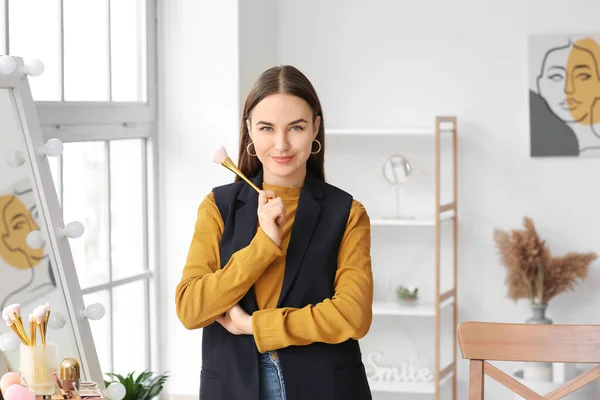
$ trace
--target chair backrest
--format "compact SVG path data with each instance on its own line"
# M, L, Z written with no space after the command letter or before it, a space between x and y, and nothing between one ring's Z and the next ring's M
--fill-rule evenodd
M458 326L458 337L463 359L470 359L469 392L469 400L483 400L485 374L527 400L558 400L600 377L600 366L595 367L550 392L542 396L486 361L545 362L582 363L600 363L600 325L518 324L482 322L464 322Z

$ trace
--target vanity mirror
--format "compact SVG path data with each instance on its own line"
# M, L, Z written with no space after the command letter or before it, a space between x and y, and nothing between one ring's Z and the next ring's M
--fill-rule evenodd
M402 218L400 208L400 191L409 180L413 173L413 166L405 156L397 154L394 154L387 159L383 165L383 176L387 182L395 187L396 197L396 214L392 217L385 217L388 218L395 218L397 219Z
M52 177L48 157L60 156L63 144L56 138L44 143L28 81L29 77L42 73L44 65L39 62L26 64L18 57L0 56L0 303L2 309L13 304L20 304L21 314L26 331L30 332L29 317L39 305L49 304L51 308L46 339L56 344L58 359L73 358L80 362L81 381L95 381L104 390L103 378L90 327L90 319L102 318L104 311L102 305L94 304L85 307L68 240L74 240L83 234L83 227L78 221L63 221L62 213ZM0 346L11 370L18 371L21 363L19 348L22 340L3 321L0 325Z

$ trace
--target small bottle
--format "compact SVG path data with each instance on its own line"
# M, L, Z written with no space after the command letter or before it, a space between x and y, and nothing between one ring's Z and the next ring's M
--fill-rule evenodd
M72 358L66 358L61 362L60 373L61 379L64 391L75 391L79 390L80 382L80 366L78 361Z

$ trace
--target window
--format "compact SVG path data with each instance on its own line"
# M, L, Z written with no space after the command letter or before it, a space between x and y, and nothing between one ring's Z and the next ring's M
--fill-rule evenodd
M156 29L155 0L5 0L0 6L1 27L0 40L0 52L29 59L38 58L44 62L45 70L41 76L30 79L33 97L38 104L38 114L42 125L71 125L110 124L114 125L151 124L155 121L156 41L154 37Z
M63 210L65 223L76 220L85 224L85 234L70 243L85 303L101 302L108 311L103 319L90 323L103 372L126 373L159 368L150 350L156 347L156 338L150 335L150 325L157 326L154 279L156 268L150 249L154 249L154 182L155 161L152 150L156 132L156 60L156 0L0 0L0 54L42 59L46 68L43 75L29 79L39 118L45 138L59 138L65 143L63 155L49 159L55 187Z
M152 275L149 268L146 200L148 193L145 180L147 176L146 139L115 139L109 140L65 143L64 151L53 169L57 186L62 188L60 194L65 222L77 220L82 222L87 230L81 238L70 241L71 248L80 283L83 290L85 303L100 302L108 309L107 317L100 321L93 321L91 325L103 371L117 371L123 373L147 369L150 360L146 350L150 347L148 314L150 305L149 290Z

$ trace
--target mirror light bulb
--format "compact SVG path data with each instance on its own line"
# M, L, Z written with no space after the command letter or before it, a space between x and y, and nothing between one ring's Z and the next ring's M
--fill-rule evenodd
M57 157L61 155L63 151L63 142L60 140L56 138L52 138L47 141L44 145L42 150L43 154L44 154L51 157Z
M32 231L27 235L26 239L26 242L29 247L33 249L40 249L44 247L45 245L45 240L42 234L39 230L34 230L36 231Z
M84 232L84 227L82 223L78 221L74 221L69 223L62 229L62 235L66 237L73 238L78 238L82 236Z
M118 382L113 382L106 388L108 396L110 400L121 400L125 397L126 393L126 391L125 387L122 383Z
M7 332L0 336L0 351L6 352L10 352L15 350L19 348L20 340L14 332L10 331L11 332Z
M14 168L18 168L25 164L26 159L22 152L19 149L8 156L6 161L9 166Z
M45 67L42 61L38 59L32 59L25 65L24 69L24 73L31 76L36 77L40 75L44 72L45 68Z
M83 311L83 317L93 320L98 320L104 317L105 313L105 309L103 305L99 303L93 303L86 307Z
M52 313L51 312L50 317L48 323L48 328L55 330L58 330L63 328L66 324L66 319L63 313L61 312L56 312L56 311Z
M0 56L0 74L8 75L13 73L15 70L16 66L16 62L14 58L10 56L6 55L2 55L4 56Z

